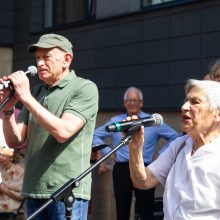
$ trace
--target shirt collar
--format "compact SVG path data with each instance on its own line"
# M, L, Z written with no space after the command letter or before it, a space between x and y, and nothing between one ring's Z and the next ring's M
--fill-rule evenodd
M75 72L74 70L70 70L69 75L68 73L65 77L58 81L58 83L54 86L50 87L53 88L57 87L62 88L64 87L73 80L76 76ZM44 83L45 87L50 88L45 84Z
M139 118L146 117L146 113L144 113L141 109L138 115L135 115ZM125 113L125 116L128 117L128 115L129 114Z
M193 154L199 156L209 152L212 153L219 152L220 150L219 146L220 144L220 137L217 137L219 138L215 138L217 139L211 143L203 145ZM191 153L193 145L193 141L190 136L189 138L187 138L186 142L186 146L187 152L190 152Z

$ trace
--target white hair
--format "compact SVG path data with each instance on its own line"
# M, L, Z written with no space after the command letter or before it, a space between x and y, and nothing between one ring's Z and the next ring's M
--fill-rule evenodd
M138 93L141 101L143 101L143 95L141 90L135 87L130 87L125 91L124 96L124 100L126 100L127 96L130 91L134 91Z
M203 91L208 100L210 104L210 109L214 111L215 110L220 109L220 82L208 80L201 80L189 79L186 84L185 89L186 96L190 90L195 87Z

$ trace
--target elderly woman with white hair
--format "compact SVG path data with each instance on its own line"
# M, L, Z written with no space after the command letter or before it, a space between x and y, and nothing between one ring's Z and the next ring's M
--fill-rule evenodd
M220 86L219 82L194 80L192 79L187 81L185 90L186 94L186 98L184 103L181 108L182 114L182 129L186 134L172 142L165 152L160 155L156 161L155 161L145 168L142 157L142 147L144 139L144 131L143 126L135 133L129 146L130 158L130 171L132 180L135 187L142 189L148 189L155 186L160 183L165 186L164 195L164 220L194 219L205 220L220 219L220 125ZM136 115L131 118L136 120Z

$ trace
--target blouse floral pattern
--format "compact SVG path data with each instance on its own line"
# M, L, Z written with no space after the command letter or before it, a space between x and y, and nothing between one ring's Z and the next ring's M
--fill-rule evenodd
M0 170L2 178L2 183L0 184L3 184L10 188L15 192L19 194L21 191L23 180L24 168L22 165L18 164L14 164L12 163L11 167L8 169L6 169L0 166ZM21 203L21 201L18 201L13 199L7 195L4 194L0 192L0 211L3 212L8 212L12 211L17 210L17 209Z

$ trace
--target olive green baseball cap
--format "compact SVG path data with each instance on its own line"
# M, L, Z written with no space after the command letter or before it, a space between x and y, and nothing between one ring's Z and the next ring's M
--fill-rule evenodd
M55 34L46 34L41 36L36 44L32 44L28 46L28 52L36 52L36 50L38 47L41 48L52 48L56 47L61 49L65 51L66 52L73 54L72 47L73 47L70 41L65 37L61 35Z

